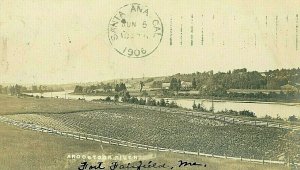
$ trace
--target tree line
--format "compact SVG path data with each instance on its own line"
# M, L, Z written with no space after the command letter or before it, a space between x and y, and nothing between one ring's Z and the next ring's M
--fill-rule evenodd
M295 69L281 69L271 70L264 72L253 71L249 71L245 68L241 69L236 69L232 71L224 72L219 72L215 73L211 71L201 73L199 72L188 74L181 74L179 73L165 78L164 82L174 82L177 80L192 82L192 88L195 90L201 90L206 87L206 91L215 91L214 88L235 89L264 89L279 90L282 86L287 84L294 85L300 82L300 68Z
M38 85L40 86L35 85L31 86L31 89L25 86L16 84L15 85L5 86L0 85L0 94L7 94L19 96L19 95L23 95L23 93L40 93L49 92L58 91L62 91L65 89L61 88L58 88L54 89L50 87L48 87L44 85Z

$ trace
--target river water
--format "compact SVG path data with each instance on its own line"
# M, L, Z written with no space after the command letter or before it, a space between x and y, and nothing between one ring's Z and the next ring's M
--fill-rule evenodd
M228 110L233 110L238 111L247 110L251 111L255 113L257 117L263 117L266 115L276 118L278 114L282 118L287 118L292 115L297 115L295 116L300 117L300 103L286 103L264 102L251 102L231 101L214 101L213 103L215 111L219 111L227 109ZM52 92L43 93L43 97L55 97L71 99L85 98L85 100L90 101L94 99L104 99L108 96L96 96L78 95L68 94L73 91L66 91L62 92ZM196 99L176 99L168 98L169 101L175 101L178 105L182 107L191 109L194 102L197 104L202 103L205 108L210 109L212 105L212 100ZM40 93L32 95L40 95ZM32 94L31 92L27 94Z

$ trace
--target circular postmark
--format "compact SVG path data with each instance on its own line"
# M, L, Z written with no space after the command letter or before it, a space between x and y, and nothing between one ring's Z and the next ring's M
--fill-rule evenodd
M110 20L108 28L108 37L110 42L112 46L116 51L122 55L129 57L136 58L144 57L149 55L154 52L160 43L162 39L163 35L163 25L158 15L152 10L145 5L143 5L136 3L131 3L133 4L128 4L120 8Z

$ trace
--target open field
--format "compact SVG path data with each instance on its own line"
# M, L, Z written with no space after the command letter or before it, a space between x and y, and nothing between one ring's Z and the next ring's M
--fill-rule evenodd
M0 158L1 168L11 170L9 169L20 170L49 170L58 169L75 170L83 160L79 159L71 160L73 159L67 159L68 154L95 155L117 155L121 154L128 155L141 155L146 157L145 161L152 160L159 163L175 164L179 160L194 161L207 164L207 168L201 167L197 167L197 169L222 170L231 170L235 169L248 170L280 170L289 169L289 167L280 165L268 164L260 164L244 162L227 159L210 158L187 155L165 152L155 152L110 145L92 141L84 141L67 138L60 136L54 136L42 133L20 129L15 127L0 123L0 153L1 151ZM184 170L190 170L196 168L177 168ZM110 164L109 159L103 163ZM153 154L156 158L151 158ZM150 156L150 160L146 158Z
M185 150L195 152L199 151L203 153L207 153L217 155L223 155L235 157L239 157L257 159L268 159L285 161L284 155L288 147L285 143L285 137L289 132L288 130L272 127L231 124L220 122L222 121L201 118L197 118L192 116L146 110L142 109L129 108L115 109L110 109L62 114L29 114L7 115L6 117L27 123L31 123L56 129L63 131L72 131L104 136L116 139L143 144L147 145L180 150Z
M105 105L105 106L94 103L84 101L74 100L57 99L51 98L44 98L40 99L32 98L18 98L14 96L2 95L0 93L0 109L1 107L0 115L8 114L29 113L61 113L72 112L88 110L94 110L106 108L115 108L119 106L111 106Z
M288 130L271 127L240 125L234 125L216 120L202 118L186 115L180 115L176 114L123 106L109 105L105 104L71 100L55 99L49 99L19 98L8 96L0 96L0 104L1 108L6 108L0 114L10 118L28 123L32 123L64 131L80 132L94 134L137 143L174 149L192 151L220 155L257 159L268 159L285 161L299 153L299 138ZM29 162L32 161L32 165L41 166L41 164L34 161L44 157L50 160L56 160L51 158L52 155L56 155L58 164L62 160L61 164L68 162L59 150L71 150L77 153L75 145L79 145L84 149L90 149L92 152L97 150L90 143L99 147L100 143L89 141L79 141L72 139L59 136L52 136L15 128L1 124L0 123L1 135L6 137L0 139L1 149L6 149L14 146L10 143L18 142L19 149L32 157ZM260 168L283 169L282 165L259 165L251 163L243 163L239 161L232 161L221 159L212 158L194 157L203 161L204 160L213 163L212 169L224 169L224 166L230 169L258 169ZM171 161L178 157L195 159L192 155L183 155L174 153L157 153L162 156L159 160ZM47 147L51 143L60 149L51 151L42 150L37 153L33 153L32 144L35 146ZM114 150L114 153L127 152L128 148L102 144ZM143 151L135 149L133 153L151 153L151 151ZM1 161L13 157L4 155L1 159ZM19 161L26 161L27 158L23 157ZM239 166L231 165L231 163L238 163ZM165 158L166 154L171 156L171 158ZM300 159L296 157L296 163ZM23 110L27 105L27 110ZM7 153L7 149L2 153ZM27 133L31 135L29 138Z

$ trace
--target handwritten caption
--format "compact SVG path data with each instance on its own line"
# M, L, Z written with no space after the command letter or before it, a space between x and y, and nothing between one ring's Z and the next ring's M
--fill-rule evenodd
M192 162L180 160L173 166L167 165L167 163L158 163L153 161L149 161L144 163L143 161L139 161L135 163L132 163L122 164L116 161L112 162L111 163L109 166L105 166L103 161L102 163L101 161L96 164L90 164L87 162L86 161L81 163L78 167L78 170L82 170L103 169L113 170L122 169L130 169L134 170L151 169L151 168L158 169L172 169L186 167L207 167L207 164L203 163Z

